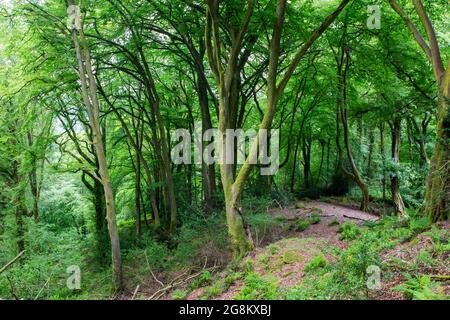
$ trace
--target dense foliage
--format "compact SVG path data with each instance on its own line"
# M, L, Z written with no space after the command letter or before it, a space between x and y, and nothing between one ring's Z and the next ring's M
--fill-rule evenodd
M450 88L448 15L449 7L447 0L432 1L266 0L98 0L94 1L22 0L0 0L0 199L0 269L20 253L18 260L0 272L0 298L53 299L108 298L125 290L132 291L144 280L190 268L232 264L228 275L217 284L208 270L198 274L189 290L176 290L172 298L181 299L199 287L209 287L203 298L212 298L236 281L246 283L236 298L257 299L366 298L364 271L378 260L381 251L414 234L413 222L427 225L419 231L429 230L434 222L449 220L449 125L448 101ZM287 207L298 199L315 199L335 196L360 203L360 210L390 217L362 229L352 224L341 225L341 239L352 242L333 267L319 254L305 267L309 275L304 285L287 291L242 265L242 259L257 246L273 239L265 233L282 222L267 214L269 208ZM260 175L264 165L252 165L249 161L257 155L257 143L247 147L247 161L243 164L179 164L172 161L176 128L201 135L214 127L224 135L227 129L279 129L279 170L273 175ZM399 289L413 297L442 297L429 290L431 279L413 277ZM70 290L66 283L72 265L81 269L82 290ZM289 231L300 232L321 221L319 213L297 223ZM370 27L372 13L367 6L376 6L382 15L379 28ZM218 136L219 152L231 148ZM68 15L74 14L80 25L67 24ZM436 228L432 234L446 245Z

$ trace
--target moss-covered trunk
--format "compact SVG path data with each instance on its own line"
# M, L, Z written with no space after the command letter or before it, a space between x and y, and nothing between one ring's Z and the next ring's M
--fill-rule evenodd
M226 213L228 228L228 233L230 238L233 251L233 258L237 260L241 259L245 254L253 249L254 245L249 233L247 231L248 229L245 224L242 213L242 208L239 207L239 200L237 197L236 199L237 193L232 191L226 194Z
M400 193L400 183L399 176L396 171L391 177L391 185L392 201L397 215L403 216L405 213L405 206L402 197ZM400 162L399 155L399 151L401 139L401 118L396 118L393 122L391 130L392 136L392 160L393 164L397 166Z
M450 218L450 210L449 206L450 192L450 181L449 177L450 157L449 147L450 125L449 103L448 92L449 79L447 75L445 92L441 92L440 96L438 118L436 144L430 164L430 169L427 181L426 196L425 213L433 222L441 220L446 220Z

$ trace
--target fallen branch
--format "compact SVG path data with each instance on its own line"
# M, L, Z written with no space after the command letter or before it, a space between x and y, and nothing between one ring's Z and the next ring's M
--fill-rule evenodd
M152 271L150 271L152 276L153 276L154 280L159 283L162 287L164 287L164 283L161 281L157 279L157 278Z
M318 214L318 216L323 217L337 217L337 215L335 214Z
M273 203L274 202L278 205L280 209L283 209L283 206L275 199L271 202Z
M9 262L3 267L0 270L0 274L5 271L21 257L26 251L25 249L24 251L20 252L16 257Z
M140 288L140 285L138 285L135 290L134 292L131 300L134 300Z
M372 219L364 218L360 218L343 214L343 217L351 219L353 219L361 221L366 221L364 222L371 221L378 221L379 219L380 218Z
M430 278L438 281L449 281L450 279L450 275L429 275Z
M7 279L9 283L10 287L10 292L13 297L17 300L20 300L18 296L16 294L16 290L12 281L10 277L8 276L6 276Z
M203 274L204 270L212 270L216 268L216 266L213 267L208 269L206 269L202 270L202 271L195 274L189 276L184 279L181 279L182 276L186 274L186 272L172 280L169 285L157 291L151 296L146 300L158 300L168 292L168 291L186 283L189 281L194 279L198 277Z

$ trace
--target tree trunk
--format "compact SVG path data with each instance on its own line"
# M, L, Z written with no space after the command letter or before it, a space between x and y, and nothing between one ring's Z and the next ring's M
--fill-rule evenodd
M412 0L413 6L426 33L429 43L427 44L417 27L401 7L395 0L389 0L391 7L397 12L411 32L416 42L422 49L429 60L432 64L435 78L438 89L438 94L439 100L437 114L437 136L436 144L431 161L429 174L427 179L427 183L425 201L425 213L432 221L436 221L449 219L450 215L449 201L450 195L450 175L449 170L450 152L449 148L450 128L449 100L450 96L450 62L445 70L436 34L431 21L428 15L425 8L420 0Z
M306 190L310 188L310 182L311 162L311 140L310 136L306 137L303 135L302 151L303 159L303 163L304 183L304 187Z
M40 193L39 195L39 190L37 170L37 159L35 154L31 154L31 170L29 174L29 177L31 193L33 198L33 202L32 215L37 222L39 215L39 206L38 208ZM28 131L27 133L28 143L29 146L32 147L34 143L34 139L32 131Z
M449 145L450 133L449 93L450 77L450 68L446 70L445 84L445 90L440 94L439 101L436 144L430 164L430 171L427 180L425 214L434 222L441 220L446 220L450 218L450 209L449 205L450 193L450 175L449 171L450 165L450 149Z
M245 224L240 205L240 198L242 189L235 187L233 176L233 166L227 165L221 165L221 172L222 182L224 189L226 214L228 229L228 233L230 238L233 251L233 257L237 260L241 259L247 252L251 251L254 247L248 228Z
M154 108L154 112L156 116L156 120L159 128L159 132L161 141L162 165L162 173L164 178L166 194L166 199L169 211L169 232L172 233L174 232L177 224L177 209L174 186L173 181L173 177L170 160L170 154L168 144L168 140L166 136L165 127L160 112L159 101L156 101Z
M351 169L351 173L344 168L342 161L342 153L339 140L340 131L338 123L337 128L337 142L340 168L344 173L352 178L361 190L362 196L360 208L363 211L368 211L369 197L369 192L368 187L363 180L359 171L356 165L351 151L349 139L349 133L347 115L347 86L348 74L350 67L350 48L346 47L341 47L342 53L341 58L338 62L338 114L340 111L340 116L343 130L344 142Z
M295 178L297 170L297 161L300 144L300 138L298 138L297 141L294 153L293 165L292 168L290 180L290 192L293 193L294 193L295 182Z
M235 258L241 257L254 246L249 233L246 229L243 220L242 211L239 207L239 200L257 157L258 149L258 144L261 139L261 131L250 148L249 155L234 180L234 166L226 163L225 158L226 142L226 129L233 129L236 122L236 106L234 102L238 100L234 94L238 94L239 90L232 90L239 83L235 80L240 78L240 73L245 66L245 62L240 61L240 55L246 44L246 36L253 13L254 1L248 0L246 9L241 26L237 29L233 27L230 50L225 56L228 56L224 65L222 50L229 45L221 41L220 30L221 26L219 21L224 17L220 17L219 0L212 0L207 2L205 41L207 49L209 63L219 91L219 145L222 159L221 170L222 183L225 196L227 221ZM298 65L310 48L336 18L349 2L349 0L343 0L339 7L327 17L319 27L313 31L310 37L300 48L295 55L278 85L277 79L281 47L282 32L285 21L286 0L278 0L275 24L270 45L269 64L267 80L267 107L260 125L260 129L265 130L270 129L279 99L288 84Z
M363 180L357 168L352 155L349 142L349 136L346 110L342 110L341 114L342 114L343 129L344 135L344 141L347 152L348 159L351 167L352 173L352 177L360 189L362 193L362 198L360 208L360 210L367 212L369 210L368 206L369 202L369 191L367 186Z
M72 30L72 39L76 50L76 54L79 66L79 73L82 89L83 101L87 110L90 125L92 132L92 142L94 146L98 161L100 177L104 190L105 196L106 214L107 222L111 243L111 247L113 270L113 283L115 291L121 291L123 287L122 265L120 247L119 235L116 218L116 211L114 197L111 180L109 174L100 122L100 114L96 82L92 70L90 52L82 28L79 32L83 49L81 49L77 31L74 27ZM73 1L69 1L69 5L73 4ZM87 73L88 79L86 77Z
M324 161L325 153L325 141L324 141L320 139L319 141L321 148L321 159L319 167L318 177L317 182L320 183Z
M99 180L95 179L93 187L93 201L95 213L95 222L96 220L95 231L99 261L102 265L107 263L107 258L106 251L109 240L107 229L106 218L106 210L104 190L103 186Z
M383 202L386 202L386 157L385 148L384 129L384 123L381 123L379 128L380 130L380 150L382 161L382 186L383 198Z
M135 199L136 221L136 233L138 237L141 235L141 228L142 230L141 223L141 163L140 158L137 154L136 159L136 163L135 184Z
M202 172L203 194L205 205L205 211L210 212L214 209L215 205L213 196L216 191L215 179L215 169L214 164L209 165L204 162L202 157ZM200 105L202 120L202 136L207 130L212 129L211 114L210 116L208 96L207 85L204 73L204 70L198 70L197 73L198 80L197 81L198 93ZM205 149L206 145L202 142L202 156Z
M19 199L16 205L15 211L16 225L16 236L17 242L18 252L21 252L25 250L25 242L24 238L25 232L23 217L27 214L27 212L24 205L23 204Z
M391 185L392 201L397 215L401 216L405 216L405 206L402 197L400 193L400 185L399 178L397 173L393 173L391 177ZM391 129L392 137L392 161L394 166L398 166L399 162L399 149L401 141L401 118L396 118L393 122Z
M367 175L369 179L369 181L372 176L372 164L373 152L375 140L374 132L371 129L369 132L369 151L367 167Z

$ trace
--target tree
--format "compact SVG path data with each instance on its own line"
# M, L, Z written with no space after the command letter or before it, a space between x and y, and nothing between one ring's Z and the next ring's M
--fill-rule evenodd
M88 113L89 122L92 132L92 144L94 145L99 166L100 177L96 177L103 185L105 197L107 223L111 242L111 248L113 267L113 277L114 289L118 291L122 290L123 286L122 264L121 257L119 236L116 219L116 212L114 196L106 158L99 118L100 112L99 100L97 93L97 86L91 63L91 58L89 49L82 26L78 31L74 24L71 31L72 39L76 52L79 68L79 74L82 91L83 101ZM68 5L73 5L73 1L69 0Z
M444 220L449 218L450 178L449 168L450 152L449 144L450 120L449 109L450 87L450 62L445 70L444 65L441 57L441 53L435 32L431 21L425 8L420 0L412 0L415 11L427 35L428 43L424 39L416 25L398 3L394 0L390 0L390 5L402 19L412 34L415 40L424 52L432 65L438 91L439 102L437 113L437 132L436 144L431 161L430 170L427 182L425 203L425 214L433 221Z
M278 78L281 47L281 41L285 17L287 1L281 0L277 2L276 16L269 48L269 63L267 81L267 107L260 125L260 131L256 140L251 147L249 154L244 164L235 177L233 165L227 164L225 160L228 140L226 135L228 129L233 129L232 116L237 106L233 105L234 84L244 66L248 56L241 60L240 55L246 44L246 37L254 11L254 0L247 1L246 11L239 24L230 26L228 30L231 37L231 43L226 54L227 58L224 65L223 60L223 48L227 47L221 36L221 23L223 19L220 15L219 0L209 0L207 12L206 42L209 62L219 91L219 148L222 159L220 167L223 188L225 196L227 223L235 257L242 257L253 245L245 230L242 210L239 205L241 195L254 163L257 156L258 144L261 138L262 130L270 129L278 102L295 70L304 56L315 42L348 4L349 0L344 0L334 12L327 16L323 22L309 37L296 53L285 71L281 76L281 81L277 82ZM228 10L237 10L231 3ZM239 16L236 11L234 11L234 16Z

